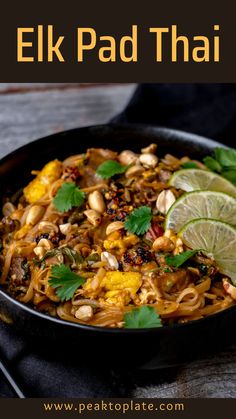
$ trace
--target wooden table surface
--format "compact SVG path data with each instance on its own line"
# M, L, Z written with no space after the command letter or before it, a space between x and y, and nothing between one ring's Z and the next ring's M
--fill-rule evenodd
M93 124L105 123L122 110L135 88L134 84L97 85L63 84L56 85L48 84L0 84L0 157L20 146L40 137L63 130ZM146 374L144 378L137 380L133 393L133 397L224 397L236 398L236 344L217 354L198 361L192 362L182 367L154 373Z

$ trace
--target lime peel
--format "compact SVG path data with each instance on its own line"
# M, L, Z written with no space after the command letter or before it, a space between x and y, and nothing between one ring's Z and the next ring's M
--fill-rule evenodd
M187 169L189 170L181 169L183 170L176 171L171 177L169 181L169 185L178 189L188 192L199 190L208 190L222 192L226 193L232 196L236 197L236 187L228 180L224 178L218 174L211 172L207 170L197 169Z
M186 224L192 220L202 218L207 218L220 220L232 225L236 226L236 199L222 192L210 191L192 191L184 194L172 205L167 214L165 224L165 228L177 232Z

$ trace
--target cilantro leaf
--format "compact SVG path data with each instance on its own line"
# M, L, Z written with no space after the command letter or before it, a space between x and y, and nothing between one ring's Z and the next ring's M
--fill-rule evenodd
M208 167L211 171L215 171L220 173L222 169L220 165L213 157L209 156L208 156L204 158L203 161L207 168Z
M149 328L162 327L161 319L160 318L153 307L147 306L142 306L142 307L135 309L130 312L126 313L124 316L124 327L127 328Z
M51 287L56 289L56 294L60 299L62 301L67 301L71 299L76 291L86 280L72 271L68 266L62 264L60 265L53 265L51 268L51 273L49 283Z
M234 149L227 149L218 147L214 149L214 158L210 156L205 157L203 160L204 163L211 171L220 173L221 175L235 185L236 185L236 150Z
M53 198L53 203L57 210L61 212L65 212L69 210L73 207L78 207L82 205L84 201L85 194L75 184L70 182L71 183L64 183L59 189L54 199Z
M107 179L114 176L114 175L121 174L125 172L129 166L124 166L122 165L118 162L114 160L108 160L103 163L99 165L96 171L96 174L103 179Z
M226 170L222 172L222 176L223 176L232 183L236 186L236 169L234 170Z
M196 169L200 167L196 164L196 163L192 161L188 161L188 162L182 164L181 167L184 169L189 169L196 168Z
M143 235L149 229L151 224L152 214L151 208L150 208L146 206L142 206L132 211L132 213L126 217L125 225L125 229L132 233L139 235Z
M200 251L200 249L197 249L193 250L189 250L177 255L173 256L167 256L165 257L166 263L170 266L172 266L178 268L183 265L186 261Z
M225 168L229 168L228 167L236 169L236 150L234 149L216 148L215 147L214 152L215 158L220 165Z

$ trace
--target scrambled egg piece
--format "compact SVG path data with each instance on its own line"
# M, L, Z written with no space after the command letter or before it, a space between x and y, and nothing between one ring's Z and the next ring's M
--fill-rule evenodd
M138 243L141 240L135 235L129 235L131 236L127 236L121 239L113 240L105 240L103 243L104 248L108 251L111 250L118 250L118 253L123 253L127 250L126 249Z
M43 168L38 174L35 179L32 180L24 189L24 195L27 201L32 204L39 200L42 196L46 194L48 190L50 185L60 177L62 172L62 164L59 160L55 160L46 164Z
M131 300L130 295L128 290L112 290L114 291L110 291L106 292L105 297L105 299L102 299L101 297L100 302L101 302L105 305L109 306L110 305L114 305L120 307L124 307L124 306L129 304L130 300Z
M106 290L105 297L105 301L109 304L114 304L120 306L126 305L130 302L131 298L135 296L136 293L142 284L141 275L139 272L126 272L112 271L108 271L102 281L101 286Z
M97 289L94 289L93 284L93 278L89 278L85 285L82 287L85 291L85 295L89 298L93 298L99 296L99 301L104 304L122 306L129 304L131 298L134 298L142 283L141 276L141 272L130 272L108 271L103 278L99 285Z
M138 272L126 272L112 271L108 271L102 281L101 286L107 291L114 291L127 289L130 290L130 291L132 295L136 294L136 293L140 287L142 282L141 279L141 274Z

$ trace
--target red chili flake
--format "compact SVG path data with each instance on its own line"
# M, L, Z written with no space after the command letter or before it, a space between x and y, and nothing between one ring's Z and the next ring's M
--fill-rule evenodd
M157 237L163 236L164 232L164 228L156 223L152 223L151 227L149 229L146 234L145 238L148 240L153 241L155 241Z
M151 252L148 250L142 247L139 247L135 249L130 249L125 252L123 256L123 260L125 264L126 263L132 266L137 265L142 265L142 264L150 262L153 258Z
M208 271L208 275L211 276L212 276L216 275L219 271L216 266L211 266Z

